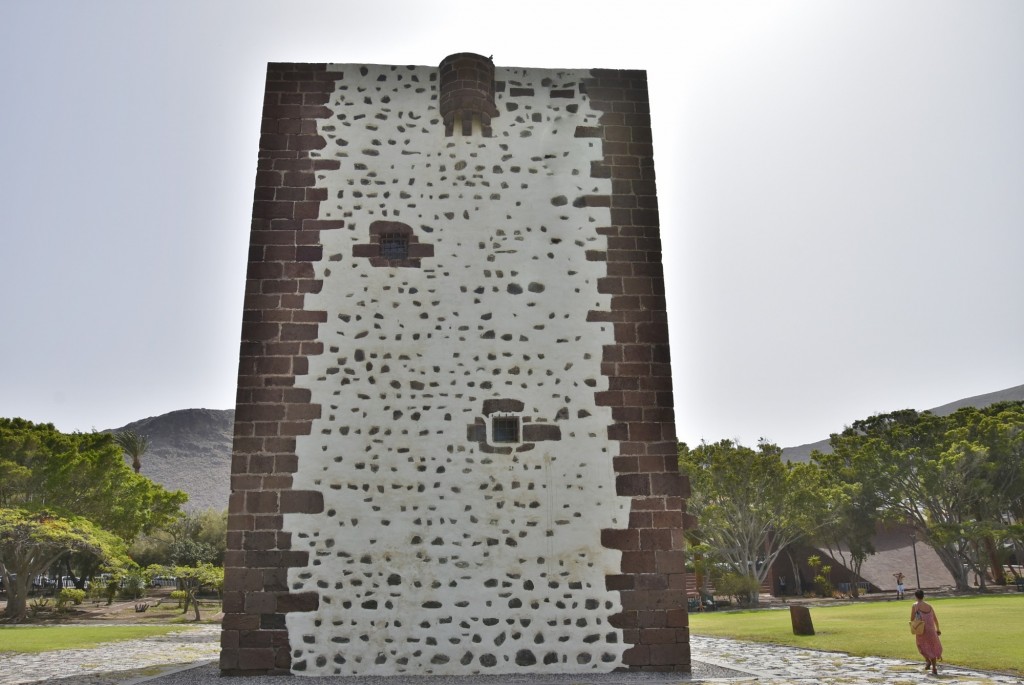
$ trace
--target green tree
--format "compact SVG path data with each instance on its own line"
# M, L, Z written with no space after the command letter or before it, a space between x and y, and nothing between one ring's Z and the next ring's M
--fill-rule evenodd
M0 571L8 597L4 617L16 621L24 620L26 613L26 601L33 578L46 570L62 556L73 551L89 555L108 563L127 563L123 541L80 517L64 517L45 511L31 513L21 509L0 508Z
M190 604L193 608L196 622L200 620L200 607L197 595L204 588L216 590L219 594L223 587L224 577L224 568L205 563L201 563L194 566L175 566L170 572L178 578L186 595L182 612L187 614Z
M826 492L827 482L815 464L791 464L782 460L781 449L773 444L761 441L756 450L724 440L713 444L704 443L691 450L685 443L679 446L679 468L690 477L692 493L688 507L698 520L697 536L715 558L736 573L756 580L756 588L762 584L772 564L786 546L813 533L831 519ZM758 605L758 591L751 591L749 604Z
M130 457L132 461L132 467L135 473L140 473L141 467L141 458L147 452L149 445L148 437L137 433L134 431L126 429L118 432L114 434L114 439L117 445L120 446L124 453Z

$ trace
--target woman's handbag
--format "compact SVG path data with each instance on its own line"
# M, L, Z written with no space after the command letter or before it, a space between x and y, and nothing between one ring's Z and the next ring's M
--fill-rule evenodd
M921 617L921 611L916 611L915 618L910 621L910 630L913 635L922 635L925 631L925 623Z

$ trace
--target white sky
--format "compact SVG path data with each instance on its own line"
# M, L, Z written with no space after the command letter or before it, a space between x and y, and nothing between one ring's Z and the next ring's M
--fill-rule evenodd
M185 407L233 407L248 236L266 61L435 64L448 54L465 50L493 56L497 66L642 68L649 73L680 440L735 438L749 444L763 436L786 447L820 439L869 414L909 407L920 409L1024 383L1024 3L1014 0L894 0L543 2L473 3L223 0L93 1L6 0L0 4L0 63L5 65L0 116L0 285L4 295L0 334L0 415L54 422L62 430L104 429Z

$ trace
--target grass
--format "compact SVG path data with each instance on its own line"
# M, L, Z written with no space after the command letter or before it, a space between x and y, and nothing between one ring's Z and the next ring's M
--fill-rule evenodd
M815 606L810 609L816 636L794 636L788 610L761 610L726 612L695 613L690 615L690 626L692 633L847 653L857 656L876 656L915 660L921 659L908 626L910 610L913 600L857 603L832 606ZM1024 651L1024 594L998 595L928 600L934 607L942 630L943 662L953 665L1024 675L1021 655Z
M137 639L174 632L182 628L177 626L140 625L136 626L14 626L0 627L0 652L35 653L66 649L88 648L100 643Z

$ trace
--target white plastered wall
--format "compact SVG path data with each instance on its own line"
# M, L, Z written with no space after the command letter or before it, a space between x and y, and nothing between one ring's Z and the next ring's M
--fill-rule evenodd
M607 249L596 229L609 223L608 209L573 205L580 196L611 193L609 180L590 178L591 162L602 159L600 139L575 136L577 127L598 125L579 87L586 71L498 69L496 79L507 85L497 96L492 137L444 137L431 67L341 66L343 74L329 106L336 114L319 126L329 145L313 155L342 162L339 171L319 172L318 186L329 191L319 219L344 219L346 228L323 232L322 292L306 296L306 308L329 312L319 331L324 350L298 382L324 410L309 436L299 437L295 489L323 491L325 514L285 516L294 549L310 551L310 566L289 570L290 590L319 592L319 610L286 617L294 663L302 675L358 675L608 671L622 665L623 637L607 620L621 609L617 592L605 590L605 575L619 573L620 553L600 546L600 529L627 527L629 499L616 496L609 408L595 406L594 393L607 388L600 370L603 346L614 343L611 324L586 321L590 310L609 310L609 296L596 292L605 262L587 260L586 252ZM369 243L369 225L378 220L403 222L435 250L418 268L372 266L367 258L353 257L353 246ZM484 400L522 401L521 422L557 425L561 438L488 450ZM473 440L473 425L484 424L487 441ZM576 98L551 97L551 91L576 90Z

